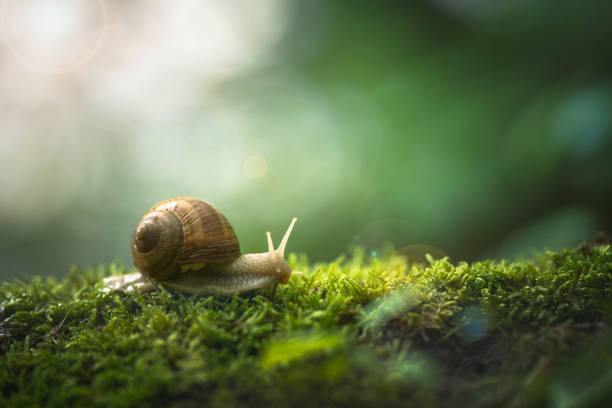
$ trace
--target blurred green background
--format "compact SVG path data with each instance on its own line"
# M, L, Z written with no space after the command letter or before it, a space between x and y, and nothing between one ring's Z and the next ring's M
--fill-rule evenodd
M389 241L397 248L418 244L433 245L458 260L523 256L533 250L574 244L612 226L612 7L609 1L547 1L435 0L418 2L266 1L148 1L6 0L2 2L0 62L0 211L2 279L40 274L62 275L73 264L87 266L119 259L130 265L130 237L137 220L156 202L183 194L214 202L235 227L244 252L264 251L266 230L278 241L293 215L300 218L287 249L307 253L312 261L332 259L356 244L374 251Z

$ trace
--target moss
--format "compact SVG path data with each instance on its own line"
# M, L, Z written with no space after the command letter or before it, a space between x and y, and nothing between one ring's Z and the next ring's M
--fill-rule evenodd
M130 272L119 263L95 269L74 269L62 280L36 278L29 282L15 281L4 283L0 289L0 406L44 405L49 406L203 406L371 406L412 404L423 406L551 405L575 404L592 407L612 397L612 338L609 327L612 310L612 251L610 244L546 254L531 262L512 263L486 261L455 266L448 260L430 260L428 265L409 265L389 249L377 258L370 258L360 249L331 263L310 265L304 256L291 255L288 263L305 274L292 276L290 283L239 297L186 296L163 289L151 294L103 293L100 280L105 276Z

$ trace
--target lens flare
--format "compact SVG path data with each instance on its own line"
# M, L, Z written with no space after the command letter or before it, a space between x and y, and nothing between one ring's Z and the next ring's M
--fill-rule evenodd
M56 74L79 69L93 58L101 48L105 36L107 23L107 12L104 0L89 2L70 0L3 0L0 11L0 34L9 51L23 64L37 71Z
M479 306L468 306L463 309L455 318L456 323L459 327L459 334L465 341L475 341L484 338L489 332L491 324L488 316Z
M245 175L249 178L254 180L258 180L264 178L268 171L268 165L266 159L258 155L254 155L249 157L244 161L243 166L243 170Z

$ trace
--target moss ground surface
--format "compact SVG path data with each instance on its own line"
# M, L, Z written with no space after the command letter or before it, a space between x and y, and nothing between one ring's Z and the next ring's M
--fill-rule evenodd
M289 284L258 291L247 296L187 296L160 289L152 294L103 293L101 281L104 276L129 272L118 264L87 270L73 269L64 280L40 279L4 283L0 288L0 406L247 406L378 406L601 406L612 401L612 249L609 244L545 254L530 262L512 263L487 261L453 266L448 260L429 260L428 265L409 265L390 250L373 259L359 250L328 264L309 264L304 256L291 255L288 263L305 274L292 276Z

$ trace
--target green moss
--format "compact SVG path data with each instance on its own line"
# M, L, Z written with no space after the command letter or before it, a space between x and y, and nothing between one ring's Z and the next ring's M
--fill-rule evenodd
M409 265L389 249L379 258L370 258L360 249L329 264L310 265L304 256L291 255L288 263L305 274L293 276L288 284L235 297L188 296L161 289L152 294L103 293L100 280L105 276L130 272L118 263L97 269L73 270L62 281L36 278L30 282L10 281L0 287L0 406L130 406L137 405L214 406L370 406L415 404L423 406L555 404L594 405L612 397L612 344L609 327L612 310L612 248L608 245L545 254L533 262L512 263L487 261L454 266L447 260L429 260L429 265Z

